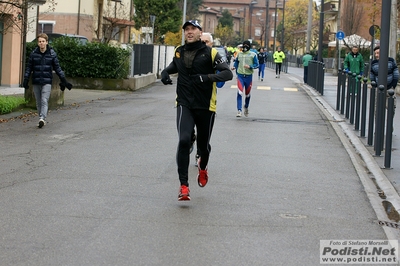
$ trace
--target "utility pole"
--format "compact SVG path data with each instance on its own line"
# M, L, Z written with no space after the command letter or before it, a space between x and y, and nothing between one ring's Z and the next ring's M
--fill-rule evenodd
M21 67L20 83L21 85L22 86L26 64L26 41L28 25L28 0L25 0L22 4L22 9L23 7L22 14L23 12L22 19L22 32L21 39L22 37L22 42Z
M277 24L276 26L277 22L277 4L278 0L275 0L275 8L274 23L274 33L273 48L273 52L276 51L276 32L277 28L276 30Z
M266 18L265 35L265 47L267 52L268 52L269 46L269 37L270 33L269 26L269 0L266 0Z
M318 61L322 61L323 43L323 37L324 19L324 0L321 0L320 5L320 19L319 32L319 36L318 53Z
M389 56L393 58L396 58L397 36L397 19L398 15L397 10L397 0L392 0L391 8L390 31L390 39L389 52Z
M79 0L78 3L78 12L77 17L78 15L77 20L77 35L80 35L80 21L81 5L81 0Z
M283 0L282 18L282 33L281 37L282 35L281 40L281 49L284 53L284 33L285 29L284 25L285 21L284 22L285 16L285 4L286 0Z
M312 26L312 14L313 4L313 0L309 0L308 15L307 33L306 46L306 51L310 51L311 32Z
M391 5L391 0L382 0L381 23L380 47L379 58L378 87L383 86L383 100L378 101L376 113L377 113L376 117L375 140L375 155L378 156L380 155L384 145L383 145L385 122L385 107L387 87L388 60L389 53L390 27Z
M340 61L340 48L339 41L336 37L336 59L334 65L333 71L333 75L337 76L339 71ZM341 4L341 0L339 0L338 5L337 25L337 33L340 29L341 25L340 19L341 20L340 8Z

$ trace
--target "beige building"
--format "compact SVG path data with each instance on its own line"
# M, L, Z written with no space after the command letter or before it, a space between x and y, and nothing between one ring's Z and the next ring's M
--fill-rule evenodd
M56 6L49 8L49 3L43 4L46 0L23 0L28 2L26 9L13 8L5 4L0 4L0 12L2 15L0 19L0 30L2 31L0 35L0 86L7 87L17 87L22 83L23 73L23 56L24 40L22 32L24 17L26 17L27 24L26 35L26 41L29 42L36 38L37 33L60 33L80 35L87 37L91 41L99 41L124 43L128 43L131 38L130 33L130 28L134 25L130 19L133 12L133 0L68 0L58 1ZM36 4L32 2L39 2L43 5Z
M113 40L122 43L128 43L130 35L130 26L134 25L130 20L133 10L133 1L129 0L69 0L67 1L59 1L54 12L48 12L44 10L39 13L38 32L43 32L64 33L80 35L87 37L91 41L108 41Z

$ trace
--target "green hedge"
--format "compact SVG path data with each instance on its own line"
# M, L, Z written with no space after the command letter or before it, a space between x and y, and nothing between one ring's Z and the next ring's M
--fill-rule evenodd
M97 78L116 79L127 78L129 71L129 65L130 51L118 47L114 47L101 43L87 43L86 45L82 45L77 41L71 38L66 37L62 37L54 40L51 45L56 52L58 56L61 66L67 77L78 77ZM27 59L37 45L37 43L27 43L26 53L27 51Z

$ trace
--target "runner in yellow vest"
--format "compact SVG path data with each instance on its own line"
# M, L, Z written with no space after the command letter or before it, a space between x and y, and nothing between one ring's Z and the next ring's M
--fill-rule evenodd
M285 58L285 55L283 51L282 52L280 47L277 47L277 51L273 54L274 61L276 65L276 78L280 78L281 67L283 62Z

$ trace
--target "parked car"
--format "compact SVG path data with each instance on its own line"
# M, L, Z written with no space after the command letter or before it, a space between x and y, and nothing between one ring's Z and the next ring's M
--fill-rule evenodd
M52 43L54 39L62 37L68 37L73 38L79 41L80 43L80 44L84 45L89 41L87 37L78 35L70 34L51 33L50 33L47 33L49 40L48 41L50 45ZM31 42L36 42L36 37L35 39Z

